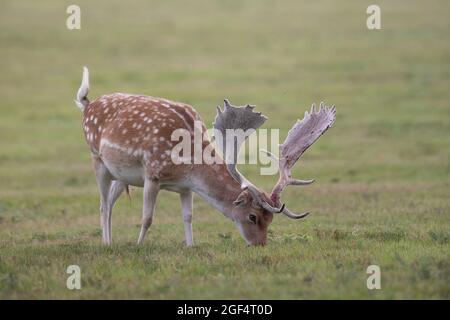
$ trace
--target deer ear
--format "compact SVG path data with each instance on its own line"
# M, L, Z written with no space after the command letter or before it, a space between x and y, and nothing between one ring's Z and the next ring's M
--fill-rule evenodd
M233 203L235 206L240 205L246 203L247 199L243 191L236 199Z

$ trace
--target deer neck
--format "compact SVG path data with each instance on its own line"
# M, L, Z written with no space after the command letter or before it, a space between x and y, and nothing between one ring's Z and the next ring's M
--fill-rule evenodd
M194 165L193 174L193 179L195 182L192 189L215 208L220 211L226 216L232 219L231 213L233 207L233 203L242 191L238 182L234 180L227 170L225 164L214 164L210 165L204 164L199 165Z

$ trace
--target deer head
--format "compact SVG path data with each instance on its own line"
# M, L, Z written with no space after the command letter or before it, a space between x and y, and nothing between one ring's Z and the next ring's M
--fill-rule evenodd
M281 194L285 187L289 185L307 185L315 180L299 180L291 178L291 170L303 153L335 122L336 110L334 106L329 107L321 103L317 112L313 103L310 113L306 112L304 118L296 123L289 132L286 139L279 149L279 169L280 177L270 196L255 186L239 172L236 166L240 148L250 134L260 127L268 119L259 112L253 112L254 106L248 105L241 107L234 107L225 99L223 112L218 106L214 124L216 144L222 151L228 172L240 185L242 191L233 203L233 208L231 216L247 243L254 245L262 245L266 244L268 227L273 219L273 215L281 213L292 219L300 219L306 217L309 213L296 214L287 208L280 200ZM271 156L275 158L273 154L267 153Z

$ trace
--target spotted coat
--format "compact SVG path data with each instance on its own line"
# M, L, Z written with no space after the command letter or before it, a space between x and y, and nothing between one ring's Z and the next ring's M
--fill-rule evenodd
M120 93L104 95L89 103L84 110L83 119L83 127L86 140L93 156L97 156L106 162L130 166L142 165L147 175L157 179L170 178L172 172L171 149L179 142L171 140L172 132L177 129L186 129L190 134L193 142L194 129L195 121L201 121L200 115L188 104L142 95L136 95ZM202 122L202 133L207 130Z

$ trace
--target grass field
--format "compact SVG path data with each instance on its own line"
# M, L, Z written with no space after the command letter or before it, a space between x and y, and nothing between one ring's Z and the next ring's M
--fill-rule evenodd
M450 33L449 1L377 1L382 11L382 30L370 31L366 28L366 8L373 1L210 1L76 1L82 11L82 29L71 31L65 27L67 1L7 1L1 2L0 25L0 299L146 298L223 299L257 298L278 299L353 298L357 299L450 298ZM277 217L271 227L269 244L264 247L247 247L232 223L197 196L194 206L194 248L185 248L180 205L176 194L164 192L160 195L154 222L144 246L136 247L141 211L141 190L133 188L131 204L125 196L119 200L113 215L113 246L101 246L97 191L88 150L82 134L80 113L73 102L84 64L91 70L91 99L105 93L119 91L159 96L193 104L209 126L223 97L236 104L253 103L270 118L264 128L281 128L281 137L312 103L323 100L338 107L337 123L305 156L294 172L297 178L317 178L313 186L286 190L284 200L292 208L314 212L303 222ZM243 166L242 171L267 191L276 182L276 176L259 176L258 166ZM81 266L82 290L66 289L66 266L74 264ZM366 289L366 268L373 263L381 267L381 290Z

